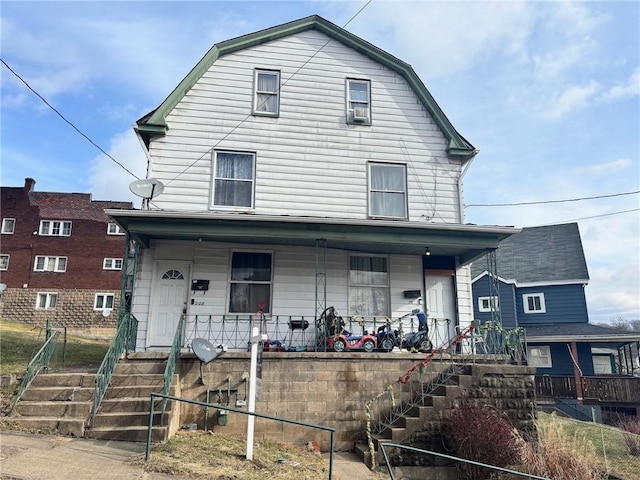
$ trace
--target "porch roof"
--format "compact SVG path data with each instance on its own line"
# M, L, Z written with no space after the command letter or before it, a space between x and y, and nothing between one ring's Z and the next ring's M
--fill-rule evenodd
M112 209L105 212L111 217L137 241L144 247L148 247L151 240L158 239L230 242L248 244L270 244L304 246L315 246L317 239L325 239L327 248L373 253L424 255L428 246L432 256L458 256L460 264L465 264L485 253L487 248L497 248L498 242L521 230L513 227L452 224L439 224L410 222L286 216L270 216L250 214L143 210L118 210Z
M640 341L640 332L634 332L598 325L587 323L567 323L563 324L546 324L525 326L526 338L527 343L563 343L574 342L583 343L587 342L592 343L597 343L598 347L609 348L615 348L630 343Z

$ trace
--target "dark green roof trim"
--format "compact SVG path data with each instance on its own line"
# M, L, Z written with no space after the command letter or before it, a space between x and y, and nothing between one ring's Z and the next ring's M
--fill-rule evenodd
M154 134L164 134L167 128L166 117L184 96L211 66L219 58L230 53L312 29L319 31L379 63L403 76L412 88L445 136L449 141L448 155L464 160L471 158L476 154L476 149L458 133L410 65L355 35L317 15L313 15L277 26L221 42L213 46L157 109L138 120L137 130Z

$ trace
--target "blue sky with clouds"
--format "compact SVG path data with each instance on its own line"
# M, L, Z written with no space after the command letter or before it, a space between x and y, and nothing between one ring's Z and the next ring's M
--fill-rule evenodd
M482 1L371 1L346 29L411 64L456 128L480 151L464 180L466 204L530 202L613 194L640 190L640 2ZM214 43L316 13L342 27L367 1L244 2L96 1L37 2L1 1L1 58L91 139L139 177L145 176L146 159L131 129L135 120L157 107ZM127 187L134 178L113 163L57 116L2 65L0 181L3 186L22 186L26 177L36 178L38 191L91 192L94 199L134 200ZM619 317L640 319L640 196L636 194L597 200L516 207L467 207L468 223L531 226L578 220L591 278L586 291L591 321L606 322Z

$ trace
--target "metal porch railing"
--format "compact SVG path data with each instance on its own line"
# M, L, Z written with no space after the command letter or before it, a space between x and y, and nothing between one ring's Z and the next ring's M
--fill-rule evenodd
M184 329L185 321L185 314L181 315L181 316L176 329L171 349L169 353L164 373L164 380L162 394L164 396L162 404L162 419L164 424L164 416L166 408L167 397L170 391L173 378L180 355L183 344Z

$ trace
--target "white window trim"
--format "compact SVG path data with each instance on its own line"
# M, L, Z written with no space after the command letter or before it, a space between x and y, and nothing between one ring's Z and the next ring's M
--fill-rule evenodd
M385 316L389 316L391 313L391 274L390 259L388 255L374 254L350 254L348 257L347 271L348 285L348 289L352 288L384 288L386 291L386 299L387 309L389 310ZM351 257L386 258L387 276L385 285L352 283L350 274L351 268ZM353 305L349 305L349 309L350 315L358 315L358 312L353 313L352 309ZM348 292L348 297L350 296L350 292Z
M347 123L358 125L370 125L372 121L371 109L371 81L367 79L347 78L346 81L346 113ZM367 98L366 102L354 102L357 103L366 103L366 106L357 108L366 108L366 119L362 120L355 120L355 109L351 105L350 92L352 83L367 84Z
M62 272L66 272L66 268L68 265L68 257L62 256L47 256L39 255L35 257L34 264L34 271L39 272L56 272L60 273ZM55 265L53 270L46 269L46 265L50 259L55 259ZM37 269L38 259L43 257L44 259L45 268L41 269ZM59 265L61 259L65 259L65 268L60 270Z
M72 221L58 220L41 220L38 233L41 236L60 236L64 237L71 236L72 225ZM59 233L56 234L52 232L55 224L59 224ZM69 233L67 234L64 233L66 223L69 227ZM46 231L45 225L50 226Z
M231 284L238 284L263 285L269 285L269 312L263 312L268 314L273 308L274 274L274 259L275 255L273 250L232 250L229 260L228 276L227 278L229 293L231 292ZM247 253L268 254L271 256L270 279L267 281L232 280L233 268L233 255L236 253ZM226 310L229 315L238 315L255 313L257 312L230 312L230 293L227 296L227 301Z
M104 293L96 293L94 297L94 305L93 310L98 311L113 310L115 303L115 293L102 292ZM107 297L112 297L112 307L105 307ZM102 297L103 301L103 307L98 307L98 297Z
M2 259L6 258L6 265L3 265L3 263L4 262L0 261L0 271L7 271L9 266L10 256L9 254L0 254L0 259Z
M122 258L104 258L103 261L103 270L122 270L123 260ZM115 264L120 263L119 267Z
M253 115L262 116L279 117L280 98L281 78L280 71L276 70L260 69L255 69L254 74L254 84L253 107ZM277 77L277 87L275 92L265 91L258 91L258 83L259 74L273 75ZM263 94L275 96L276 100L276 112L258 110L258 98L259 94Z
M226 150L216 150L212 153L213 157L213 170L211 191L210 208L216 210L243 211L241 212L254 211L255 201L255 192L256 166L257 156L255 152ZM251 183L251 206L244 206L222 205L215 204L215 184L218 179L216 175L217 167L217 156L222 153L248 155L252 157L252 177L250 180L242 179L233 179L231 180L242 182L242 181Z
M546 313L546 307L544 293L538 293L522 294L524 313L531 314L539 314ZM528 304L528 298L534 298L537 297L540 299L540 310L530 310Z
M36 301L35 310L55 310L57 306L57 302L58 292L38 292L36 296ZM46 296L45 307L40 307L40 299L42 296ZM52 297L56 297L56 306L52 307L50 306Z
M126 234L118 224L114 222L109 222L107 226L107 235L126 235Z
M527 363L531 366L541 368L551 368L553 363L551 355L550 345L539 345L537 346L529 346L527 353ZM535 349L545 352L545 355L540 355L535 357L530 353ZM532 362L531 360L534 358L542 360L545 356L547 358L547 362Z
M478 311L482 313L488 313L492 312L492 308L493 306L493 311L497 311L499 308L499 297L495 296L484 296L482 297L478 297ZM485 301L489 303L488 308L483 305Z
M14 234L15 229L16 219L14 218L3 218L2 221L1 234ZM7 228L7 224L8 224L12 225L10 229Z
M408 219L408 193L407 170L407 165L403 163L375 162L368 162L368 186L367 184L368 191L368 214L369 218L388 219ZM402 192L404 196L404 216L395 216L374 214L372 211L373 206L372 195L375 191L372 187L372 178L371 169L375 166L388 166L396 168L402 168L404 172L404 191ZM389 191L385 193L395 193L390 191Z

